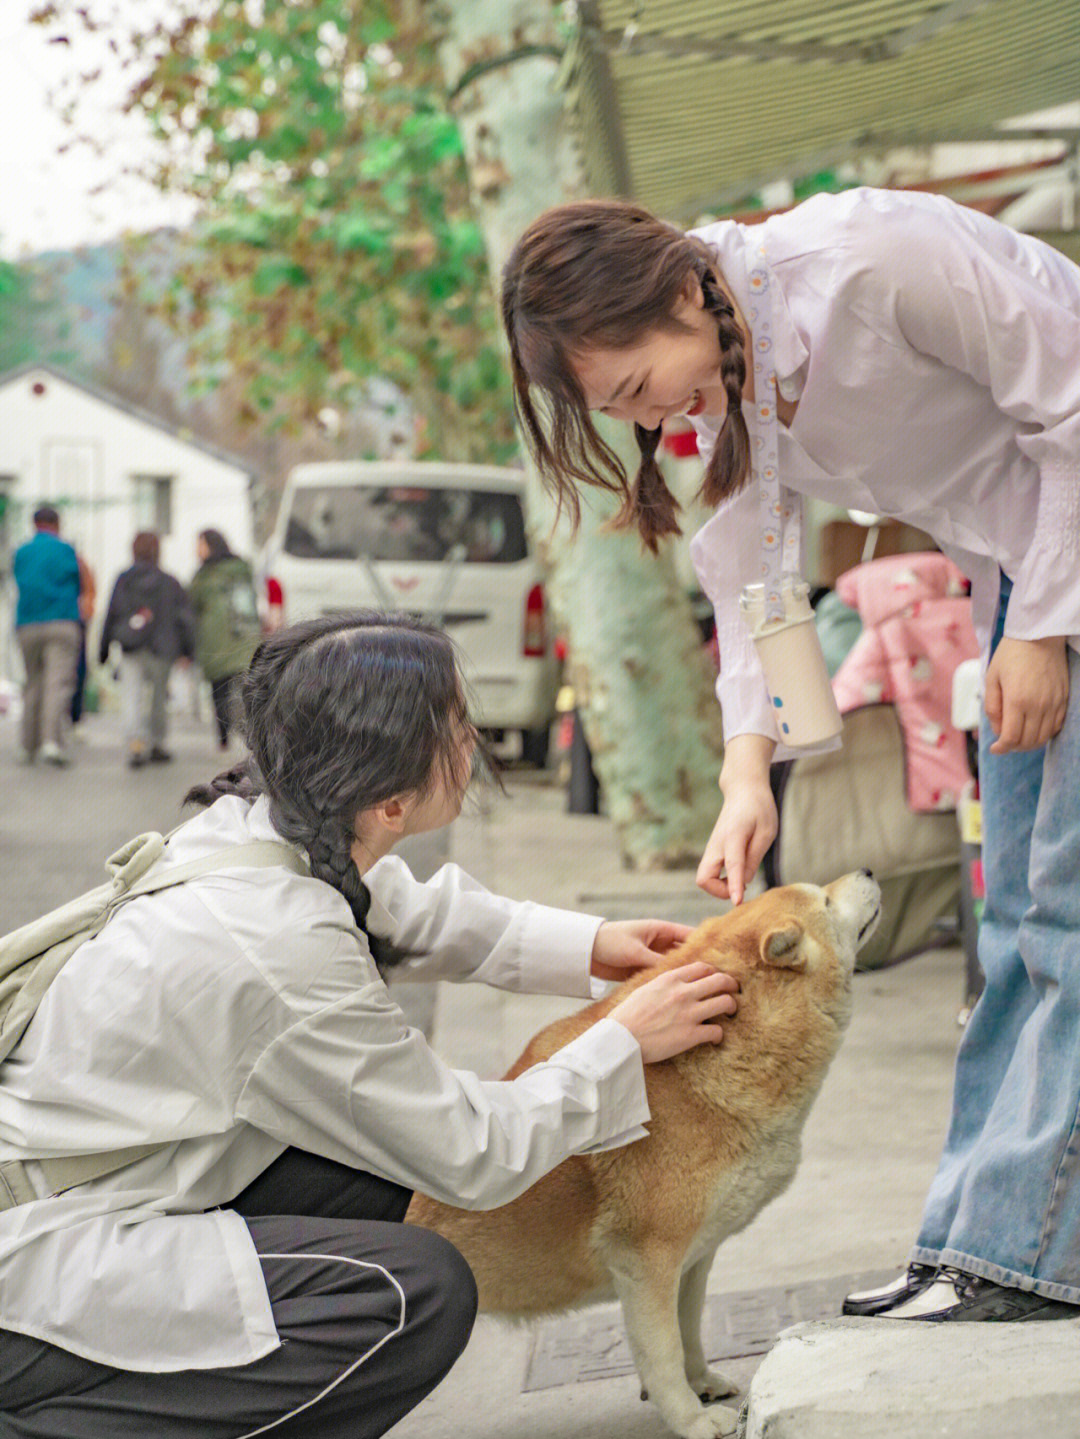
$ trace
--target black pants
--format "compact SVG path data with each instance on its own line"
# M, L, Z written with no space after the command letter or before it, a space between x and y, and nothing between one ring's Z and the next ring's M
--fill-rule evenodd
M288 1151L233 1202L247 1222L262 1263L281 1346L266 1357L241 1367L156 1374L120 1370L97 1364L18 1333L0 1330L0 1439L242 1439L264 1431L278 1439L370 1439L383 1434L438 1384L465 1348L477 1309L473 1274L455 1249L436 1234L400 1223L411 1195L399 1186L298 1151Z
M78 724L82 717L84 704L87 675L86 625L80 622L81 639L77 663L75 687L72 696L70 711L72 724Z
M239 675L229 675L211 682L211 693L219 742L223 747L227 743L229 732L236 724L236 683L239 679Z

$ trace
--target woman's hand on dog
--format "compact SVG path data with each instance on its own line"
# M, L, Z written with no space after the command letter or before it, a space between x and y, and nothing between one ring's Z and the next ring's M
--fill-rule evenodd
M736 1014L738 982L701 960L662 973L633 991L610 1011L610 1017L624 1025L638 1042L644 1063L661 1062L702 1043L720 1043L724 1032L717 1020L722 1015Z
M746 889L778 830L778 815L770 784L770 764L776 746L773 740L765 736L749 733L736 736L728 742L720 780L724 800L719 816L702 856L696 876L698 886L715 897L741 904Z
M621 982L640 969L652 967L693 932L690 926L650 919L635 921L609 921L601 924L595 938L590 961L590 972L595 978Z

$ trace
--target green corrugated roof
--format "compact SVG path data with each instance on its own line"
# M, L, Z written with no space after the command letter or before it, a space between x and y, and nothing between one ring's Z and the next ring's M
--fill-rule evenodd
M861 0L827 5L804 0L583 0L578 4L582 59L575 81L594 188L627 192L675 219L734 202L771 178L801 176L865 151L958 138L993 138L1003 120L1080 98L1080 0Z

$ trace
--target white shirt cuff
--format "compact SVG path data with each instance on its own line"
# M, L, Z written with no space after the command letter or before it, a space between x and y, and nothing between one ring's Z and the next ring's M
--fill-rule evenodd
M647 1137L648 1131L644 1126L651 1118L644 1078L644 1067L638 1042L622 1024L609 1016L599 1021L576 1039L551 1056L549 1064L569 1061L578 1073L600 1081L601 1106L597 1118L595 1139L575 1152L584 1153L602 1152Z
M593 999L590 968L593 945L599 928L604 921L602 917L538 905L531 905L522 936L522 958L521 985L523 992Z

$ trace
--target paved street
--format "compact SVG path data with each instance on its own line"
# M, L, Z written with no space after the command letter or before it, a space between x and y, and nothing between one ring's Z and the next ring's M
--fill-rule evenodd
M185 714L173 717L169 746L175 756L174 762L131 771L125 765L117 720L113 715L86 715L71 749L73 763L63 770L37 763L25 768L14 761L17 727L9 716L0 717L0 847L7 878L0 892L0 926L7 930L80 891L104 880L103 860L123 841L145 830L169 831L184 819L180 801L191 784L217 773L223 765L208 715L202 724Z

